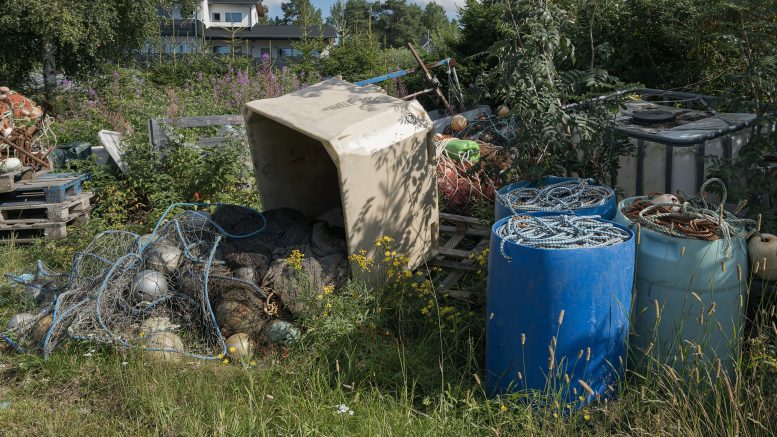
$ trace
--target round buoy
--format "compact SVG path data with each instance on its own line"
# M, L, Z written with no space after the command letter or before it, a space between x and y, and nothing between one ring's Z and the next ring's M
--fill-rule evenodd
M255 270L250 267L241 267L236 269L234 273L237 278L248 282L254 282L255 276Z
M751 238L748 244L749 254L752 268L756 275L762 279L769 281L777 280L777 236L770 234L764 233Z
M228 335L233 333L246 332L250 332L255 325L261 323L260 318L261 310L255 311L240 302L227 300L220 303L216 309L216 317L219 324L223 331Z
M293 343L300 339L301 334L299 329L289 322L282 320L273 320L266 329L265 334L265 338L272 343L288 345Z
M500 106L499 106L497 111L497 115L501 117L506 117L509 115L510 111L509 107L505 106L507 105L502 105Z
M662 194L652 198L649 202L654 205L665 205L669 204L678 205L672 207L671 210L673 212L680 212L680 202L678 198L674 195L670 194Z
M253 348L252 343L248 335L242 332L231 335L226 341L227 352L232 359L238 360L250 356Z
M173 325L168 317L151 317L143 321L140 328L144 335L148 335L152 333L158 332L169 331L173 329Z
M467 118L460 114L459 114L452 117L451 122L451 128L453 132L459 132L466 128L468 124Z
M20 313L11 317L7 324L7 330L18 330L22 331L27 329L33 323L35 316L29 313Z
M148 356L156 360L171 362L178 361L180 358L179 352L184 352L184 345L182 339L176 334L171 332L164 331L153 333L145 337L145 351Z
M0 173L9 172L14 171L22 166L21 160L15 157L7 158L0 161ZM5 131L3 136L7 136L5 133Z
M146 262L148 267L159 272L167 274L171 274L176 271L180 263L182 256L182 251L177 247L165 243L156 245L149 254Z
M133 299L139 302L152 302L160 298L166 294L168 290L167 280L163 274L154 270L145 270L136 274L132 281L131 290Z

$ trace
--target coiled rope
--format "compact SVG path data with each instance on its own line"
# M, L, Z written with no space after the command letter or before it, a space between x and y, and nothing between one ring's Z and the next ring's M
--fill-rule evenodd
M569 249L592 248L611 246L628 240L630 236L628 232L608 222L600 220L598 216L578 216L565 214L540 217L525 215L514 215L495 231L502 238L500 249L505 258L510 259L504 249L506 242L512 242L527 247L549 249Z
M720 240L725 240L726 256L730 256L732 252L732 239L737 238L747 238L757 226L754 220L740 218L723 208L727 198L727 192L725 184L719 179L713 178L706 181L700 189L700 194L689 196L683 193L678 194L679 203L654 203L655 195L650 195L648 199L641 199L622 209L622 213L628 218L642 227L654 231L679 238L711 241ZM712 184L717 184L721 189L721 200L719 204L710 203L703 195Z
M500 196L500 201L514 212L519 210L526 211L570 211L603 205L616 194L614 190L607 186L594 184L592 179L576 179L548 185L544 187L521 187Z

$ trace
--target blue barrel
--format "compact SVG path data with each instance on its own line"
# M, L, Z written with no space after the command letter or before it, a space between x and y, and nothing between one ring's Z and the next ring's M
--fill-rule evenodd
M727 242L723 240L710 241L680 238L643 228L639 232L639 244L637 248L637 269L631 341L636 366L642 367L655 360L668 364L679 371L690 369L697 362L708 368L715 368L718 357L731 378L738 354L746 300L748 268L747 242L742 238L734 237L731 241L731 255L727 256ZM616 222L633 228L633 222L620 211L645 195L626 199L619 203Z
M516 189L527 187L536 187L537 183L529 181L520 181L503 187L497 191L495 206L495 222L513 214L512 210L501 200L506 194ZM617 202L616 197L612 196L604 204L592 207L569 211L573 214L583 216L590 216L597 215L606 220L611 220L615 217ZM579 180L575 178L567 178L563 177L547 176L542 179L542 186L545 186L561 182ZM518 214L526 211L517 210Z
M530 389L560 394L562 399L573 401L584 395L584 404L595 398L585 390L577 380L583 380L597 395L609 394L608 386L613 387L624 372L634 272L635 248L634 234L630 231L630 238L622 243L607 247L574 249L542 249L523 246L508 241L504 246L505 253L513 259L507 260L501 252L502 237L497 234L497 229L508 221L509 217L496 222L492 227L489 260L486 343L486 387L490 396ZM549 369L551 347L555 358L553 369ZM565 313L559 325L561 311ZM565 373L571 382L566 383Z

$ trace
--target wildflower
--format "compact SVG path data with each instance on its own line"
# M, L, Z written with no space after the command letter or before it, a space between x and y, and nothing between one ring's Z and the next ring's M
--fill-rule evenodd
M323 317L327 317L329 316L329 312L325 311L323 313Z
M353 410L352 410L347 406L345 404L341 404L336 407L337 409L337 413L340 414L347 414L351 416L355 415L354 414Z
M255 360L251 360L250 362L250 366L254 367L255 365L256 367L256 362Z
M234 347L230 347L228 350L229 353L234 353L236 352L236 348L233 346Z
M224 354L219 354L217 357L220 359L223 359L224 358Z
M319 294L316 296L317 300L322 300L324 296L322 295L324 294Z
M334 285L323 286L323 293L326 294L332 294L334 290Z
M507 408L504 404L500 404L500 411L504 412L505 410L506 412Z
M140 337L144 337L145 336L145 332L141 331L139 335Z
M225 358L226 359L223 359L222 363L226 365L227 364L229 364L229 360Z
M303 266L302 263L304 259L304 254L297 249L294 249L286 260L289 265L297 271L302 270Z
M591 417L586 411L583 416L584 420L586 421L590 420Z

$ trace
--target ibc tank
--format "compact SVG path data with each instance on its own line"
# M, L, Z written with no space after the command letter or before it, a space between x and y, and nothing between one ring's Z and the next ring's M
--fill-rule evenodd
M506 205L502 199L508 193L519 188L530 187L536 187L537 183L530 181L521 181L505 186L498 190L495 203L495 222L503 218L512 215L513 211ZM612 220L616 212L616 197L612 195L606 202L601 205L568 211L576 215L585 216L590 216L597 215L606 220ZM547 176L542 179L542 185L545 186L561 182L572 181L579 180L576 178L570 178L551 176ZM522 213L528 211L520 210L516 210L515 213Z
M511 260L506 259L501 252L502 237L497 234L497 229L508 221L509 217L496 221L492 228L489 261L486 343L486 387L490 396L523 390L559 392L567 401L574 401L581 395L585 396L584 404L596 397L588 394L577 380L584 380L596 394L605 394L623 374L626 360L626 348L633 283L635 249L634 234L629 230L629 240L608 247L571 249L543 249L524 246L508 241L503 248ZM548 378L550 350L555 337L556 341L553 377ZM570 384L566 386L564 373L569 374ZM564 314L561 326L559 320L562 310ZM552 215L552 213L535 213L534 215Z
M639 233L639 243L637 247L637 271L630 343L636 364L646 365L645 351L650 347L650 355L680 371L700 359L704 362L715 364L718 356L727 370L732 373L739 348L739 335L742 327L747 285L739 279L748 277L747 245L744 239L734 237L731 242L733 251L730 259L725 256L726 242L722 240L709 241L679 238L642 228ZM626 199L619 203L615 222L634 228L634 223L620 211L645 195ZM698 354L694 345L701 345L702 355ZM682 355L677 346L684 346Z

